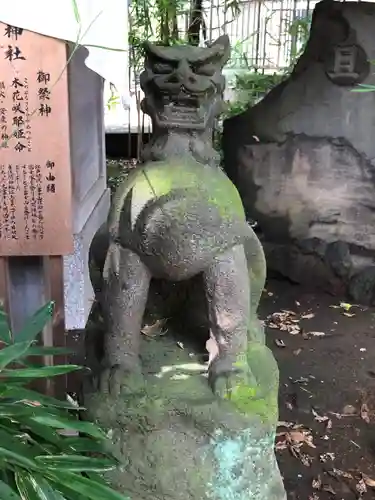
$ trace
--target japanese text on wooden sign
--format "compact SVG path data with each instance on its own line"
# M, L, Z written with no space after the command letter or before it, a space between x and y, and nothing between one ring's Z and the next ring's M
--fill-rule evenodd
M66 46L64 42L8 25L0 23L0 256L21 255L63 255L71 252L73 247L71 212L71 173L70 168L68 95Z

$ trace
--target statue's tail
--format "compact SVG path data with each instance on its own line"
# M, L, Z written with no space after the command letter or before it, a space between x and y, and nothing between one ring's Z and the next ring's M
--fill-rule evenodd
M251 285L251 306L253 311L257 310L262 293L265 285L266 277L266 261L262 245L259 239L252 228L249 225L248 230L248 237L244 240L244 245L248 266L249 277Z

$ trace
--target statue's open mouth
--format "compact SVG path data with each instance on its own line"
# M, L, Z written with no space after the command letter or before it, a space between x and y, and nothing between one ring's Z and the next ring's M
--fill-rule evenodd
M161 124L181 125L200 126L205 126L205 124L210 105L212 105L212 98L190 96L186 94L180 94L176 96L170 96L163 98L163 110L157 115Z

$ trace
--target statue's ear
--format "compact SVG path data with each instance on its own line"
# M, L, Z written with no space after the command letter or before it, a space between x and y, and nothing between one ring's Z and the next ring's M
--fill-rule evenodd
M230 57L231 50L229 37L227 34L223 34L225 35L222 35L212 43L211 42L210 47L215 47L219 48L219 46L222 50L223 56L223 64L227 63L226 62Z
M148 58L152 59L153 57L158 58L164 60L170 60L170 58L169 47L152 43L147 41L146 40L143 44L144 52L146 58Z
M146 40L143 44L143 49L146 56L151 55L149 54L153 53L153 44L147 41Z
M219 45L223 47L226 50L230 50L230 42L229 37L227 34L223 34L225 35L222 35L217 39L213 42L211 43L211 47Z

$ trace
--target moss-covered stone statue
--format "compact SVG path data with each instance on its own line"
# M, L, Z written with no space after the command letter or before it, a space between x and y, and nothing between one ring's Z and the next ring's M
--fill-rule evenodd
M153 137L144 150L144 163L134 170L117 190L106 226L102 228L93 241L92 254L100 266L101 254L105 248L101 303L105 326L103 363L97 391L85 394L85 403L91 415L110 430L111 444L123 466L108 476L113 484L136 500L284 500L285 496L273 449L277 417L278 372L273 356L264 343L263 329L255 314L265 280L265 260L260 242L246 221L240 197L236 189L218 165L218 156L212 146L213 122L221 108L224 80L221 71L230 54L229 39L224 35L208 47L146 45L145 71L141 75L141 85L145 95L142 108L153 120ZM201 362L204 343L200 351L192 341L193 332L179 340L172 332L149 335L141 335L142 323L152 278L179 282L200 275L208 312L209 330L207 334L208 363Z

